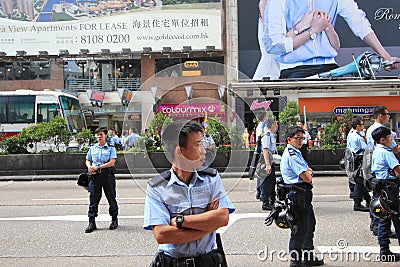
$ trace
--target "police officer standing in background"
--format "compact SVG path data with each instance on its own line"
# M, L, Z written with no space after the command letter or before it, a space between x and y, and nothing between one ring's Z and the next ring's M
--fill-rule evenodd
M311 140L311 137L303 121L299 120L297 123L297 126L301 127L304 131L304 140L302 141L302 145L300 149L301 152L303 157L306 162L308 161L308 156L309 140Z
M352 119L351 124L352 128L349 133L347 137L347 148L353 153L354 159L354 172L353 177L349 177L349 182L354 183L354 205L353 209L356 211L369 212L369 208L361 204L363 199L367 200L366 201L367 205L369 205L371 198L365 188L363 184L363 180L361 168L362 166L362 159L367 145L364 130L364 123L360 116L356 116Z
M202 144L203 134L203 129L201 125L192 121L175 121L168 125L163 132L162 142L167 152L167 157L172 163L172 168L151 179L148 183L144 212L144 229L151 230L158 244L158 251L150 266L160 266L167 267L188 266L209 267L226 266L225 257L221 246L215 249L218 242L216 233L217 229L228 224L229 214L235 210L223 186L218 172L214 169L201 167L205 160L205 150Z
M324 264L323 259L319 259L315 257L313 252L314 248L313 240L316 222L312 202L313 192L312 178L313 172L303 157L300 151L304 138L304 129L298 126L292 126L288 128L286 136L287 146L282 156L280 167L281 173L287 190L289 191L288 196L294 205L294 209L298 216L299 223L297 232L292 231L289 243L290 263L290 267L301 266L320 266Z
M262 206L262 210L272 210L275 200L276 192L275 194L276 181L275 170L275 166L272 155L277 153L276 140L275 133L277 129L277 122L272 118L267 118L266 123L267 130L263 135L261 140L263 151L263 156L265 163L265 168L266 176L261 184L261 193L260 198L263 202Z
M109 229L114 231L118 226L118 207L116 199L116 187L115 170L114 166L117 157L115 147L108 145L106 141L108 132L106 128L100 127L95 130L95 137L98 143L90 147L86 157L86 165L88 169L88 173L90 174L89 188L90 196L90 202L88 214L89 220L89 224L85 231L86 233L90 233L97 229L95 221L95 218L98 214L98 208L102 195L102 191L103 189L109 204L109 213L112 219Z
M215 152L216 146L215 142L210 134L206 133L206 131L205 127L203 127L204 135L202 142L204 149L205 147L206 153L206 154L204 166L209 167L212 163L215 157Z
M400 178L400 165L391 148L392 142L391 132L389 128L385 127L379 127L372 132L372 137L376 143L376 147L373 153L371 170L379 181L374 190L374 194L376 197L380 197L380 202L385 201L391 210L391 213L388 218L377 218L378 222L378 240L380 247L380 261L388 262L393 261L400 261L400 254L391 252L389 248L391 231L391 222L393 222L399 245L400 245L400 224L399 215L400 211L399 206L399 187L398 178ZM394 171L391 175L390 171ZM381 207L377 207L377 209L381 209Z

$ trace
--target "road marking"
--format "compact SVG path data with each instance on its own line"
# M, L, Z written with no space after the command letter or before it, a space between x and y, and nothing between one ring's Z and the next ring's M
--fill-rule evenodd
M349 197L348 193L347 195L313 195L313 197Z
M33 201L74 201L89 200L89 198L64 198L60 199L55 198L51 199L30 199ZM145 200L145 198L117 198L117 200Z
M64 216L46 216L30 217L26 217L4 218L0 218L0 221L87 221L89 216L85 215L66 215ZM96 216L96 221L110 221L110 216L105 214L102 214L97 217ZM145 217L143 216L118 216L118 218L123 219L142 219Z

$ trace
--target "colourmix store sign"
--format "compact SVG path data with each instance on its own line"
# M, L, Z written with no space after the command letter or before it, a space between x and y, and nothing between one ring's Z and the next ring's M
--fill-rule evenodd
M161 51L163 47L167 46L180 51L183 45L191 46L193 50L199 49L203 50L208 46L213 45L217 49L222 49L221 10L221 2L211 1L201 4L185 4L185 9L179 9L179 4L162 6L162 1L151 1L151 5L145 5L150 1L134 1L134 3L101 1L95 2L49 0L41 7L29 5L32 1L19 0L27 4L20 7L16 0L3 0L0 10L3 15L8 18L0 18L0 50L11 56L16 55L16 51L25 51L29 55L37 55L39 50L45 50L52 55L58 55L61 49L68 49L70 54L79 54L80 49L87 49L92 53L99 53L102 49L106 48L113 52L119 52L124 48L129 48L133 51L142 51L143 47L151 47L153 51Z
M207 117L216 117L214 116L220 117L223 122L224 120L224 107L217 103L195 103L191 104L166 104L158 106L158 110L168 116L174 119L182 118L186 118L190 119L192 118Z

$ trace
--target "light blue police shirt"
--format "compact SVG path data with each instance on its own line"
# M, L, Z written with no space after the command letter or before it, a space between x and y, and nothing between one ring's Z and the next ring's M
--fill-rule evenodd
M375 173L376 178L385 180L390 179L396 179L396 177L389 174L389 169L393 169L397 166L400 165L399 162L389 147L386 147L380 144L377 144L373 153L372 158L371 172Z
M128 135L125 140L126 144L127 142L128 147L133 147L135 144L136 139L140 137L140 136L134 133L133 133L129 135Z
M189 215L200 214L206 212L208 203L217 198L219 199L219 208L228 208L231 214L235 209L228 196L221 182L220 175L212 176L205 175L201 176L195 171L189 186L182 182L174 173L170 168L171 176L169 181L165 179L153 187L147 184L147 191L144 212L144 221L143 228L146 230L151 230L152 226L163 225L170 225L170 220L178 214ZM193 257L210 252L215 248L216 240L216 233L215 231L210 234L199 239L191 242L180 244L160 244L157 250L162 251L173 258Z
M263 135L261 140L262 144L262 148L264 149L268 149L271 153L275 153L277 152L276 143L276 139L274 133L273 133L268 129Z
M347 148L349 148L351 152L355 153L357 155L364 155L364 152L367 146L366 142L363 137L363 132L361 132L361 133L354 129L352 129L349 133L347 139Z
M367 147L371 149L375 143L375 142L372 137L372 132L376 129L380 127L384 127L388 128L386 126L378 122L374 122L368 129L366 133L367 143ZM393 132L391 133L392 139L392 143L390 147L391 148L395 147L397 145L395 141L395 137Z
M116 135L115 135L111 137L110 142L111 145L116 146L114 145L119 143L120 145L121 141L120 138Z
M300 178L300 174L308 170L308 165L302 156L301 152L296 148L292 145L288 144L283 153L280 165L281 174L286 185L287 184L292 184L303 183L304 181Z
M202 142L202 143L205 148L210 146L214 144L215 144L215 142L212 137L212 136L208 134L204 134L204 136Z
M93 165L103 164L108 162L113 158L117 158L116 151L114 147L108 145L107 143L103 146L101 146L97 143L90 147L90 148L86 156L86 159L92 162Z

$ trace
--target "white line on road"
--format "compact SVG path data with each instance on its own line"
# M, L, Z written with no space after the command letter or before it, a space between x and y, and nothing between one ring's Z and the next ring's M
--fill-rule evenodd
M56 198L52 199L30 199L33 201L76 201L87 200L90 198L65 198L59 199ZM117 200L145 200L145 198L117 198Z

